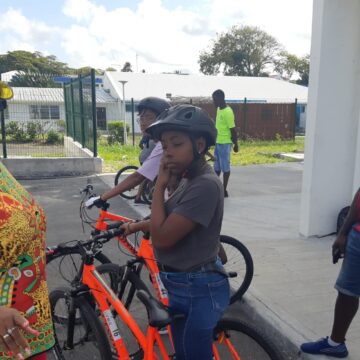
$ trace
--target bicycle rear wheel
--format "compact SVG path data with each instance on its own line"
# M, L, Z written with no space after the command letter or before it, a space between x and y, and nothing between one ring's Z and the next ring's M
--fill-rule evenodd
M230 288L230 304L241 298L250 286L253 276L253 261L250 253L246 247L238 240L232 237L225 235L220 235L220 242L224 249L227 259L227 261L223 264L226 271L229 272L236 272L237 276L233 278L229 278Z
M148 204L151 204L152 202L153 194L155 186L156 181L156 177L154 180L154 181L147 180L144 184L141 196L142 196L142 200Z
M123 168L119 170L115 177L115 178L114 182L115 186L128 176L132 174L138 170L137 166L130 165ZM120 196L126 199L135 199L136 195L138 191L138 185L133 188L120 194Z
M214 337L213 348L215 348L218 353L218 357L215 356L215 359L226 359L257 360L281 360L282 357L279 351L273 342L265 335L260 332L252 326L241 321L223 318L218 323L214 331Z
M50 301L55 333L62 353L63 359L70 360L74 359L78 360L82 359L87 360L107 360L112 358L112 354L106 333L102 325L91 306L83 296L72 298L69 294L69 290L65 288L59 288L52 291L49 296ZM71 315L72 307L75 312ZM71 339L72 344L68 341Z

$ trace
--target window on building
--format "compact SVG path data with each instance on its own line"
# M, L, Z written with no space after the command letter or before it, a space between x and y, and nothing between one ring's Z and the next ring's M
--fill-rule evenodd
M60 119L60 115L59 106L50 106L50 115L51 119Z
M57 105L30 105L29 108L30 115L30 119L49 119L56 120L60 119L60 113L59 106Z
M101 130L106 130L107 126L106 125L106 108L104 107L97 107L96 110L97 128Z

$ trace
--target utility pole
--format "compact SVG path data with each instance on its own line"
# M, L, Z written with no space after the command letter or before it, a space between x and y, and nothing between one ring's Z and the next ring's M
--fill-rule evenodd
M124 146L127 142L127 138L126 123L126 112L125 95L125 84L129 81L122 80L118 81L122 84L123 96L123 122L124 140Z

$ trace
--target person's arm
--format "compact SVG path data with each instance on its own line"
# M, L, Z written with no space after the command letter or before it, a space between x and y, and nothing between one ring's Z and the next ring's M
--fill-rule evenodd
M340 249L341 253L344 254L347 240L347 237L353 225L356 221L357 217L356 217L358 198L360 195L360 188L355 195L352 202L348 215L347 215L343 224L333 244L332 249L333 247L333 253L336 249Z
M145 178L145 177L136 171L136 172L133 173L129 175L121 182L110 190L101 195L100 198L101 200L106 201L111 198L135 187L141 183Z
M233 150L237 153L239 151L237 139L237 134L236 127L234 127L230 129L231 133L231 139L234 145Z
M139 231L148 232L150 231L150 220L142 220L140 221L132 222L128 222L120 226L125 232L125 235L128 235Z
M152 213L150 223L150 230L152 242L155 247L161 249L169 248L173 246L195 228L196 223L179 214L173 213L166 217L164 196L165 190L169 182L171 175L164 162L163 159L160 164L159 174L156 183L152 203Z

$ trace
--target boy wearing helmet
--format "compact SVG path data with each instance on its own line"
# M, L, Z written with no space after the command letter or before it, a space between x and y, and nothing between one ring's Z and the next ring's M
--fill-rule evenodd
M90 198L85 204L86 207L91 207L94 205L100 207L102 206L104 202L113 197L131 189L142 183L146 178L152 181L155 179L158 173L160 161L162 154L162 147L160 142L158 142L138 170L125 178L124 180L114 187L100 196ZM170 103L166 100L155 97L148 97L141 100L138 106L138 110L140 117L140 125L142 130L144 130L156 121L157 116L170 107Z
M184 317L174 319L171 325L172 334L176 353L176 359L207 360L213 359L212 348L213 330L229 303L229 283L225 272L217 255L220 247L219 237L222 223L224 198L223 186L217 175L205 160L205 154L209 147L215 144L216 132L214 123L207 113L200 108L189 105L178 105L167 110L158 117L158 121L150 126L147 131L152 137L161 141L163 148L163 155L153 196L151 220L128 224L123 228L129 233L150 230L154 250L158 263L161 278L169 293L170 311L184 314ZM165 202L164 193L172 175L182 176L182 181L175 191Z

